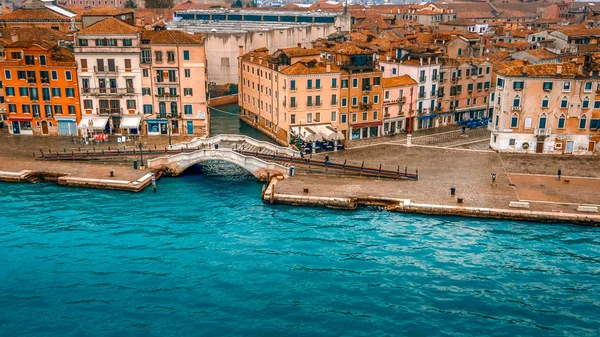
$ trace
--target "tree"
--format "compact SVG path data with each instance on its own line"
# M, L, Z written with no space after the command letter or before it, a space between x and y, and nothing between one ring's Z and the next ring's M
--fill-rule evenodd
M126 8L131 9L135 9L137 8L137 4L132 0L127 0L124 6Z
M242 0L236 0L232 5L231 7L234 8L242 8L243 6L242 2L240 1Z
M148 8L172 8L173 6L173 0L145 0L145 7Z

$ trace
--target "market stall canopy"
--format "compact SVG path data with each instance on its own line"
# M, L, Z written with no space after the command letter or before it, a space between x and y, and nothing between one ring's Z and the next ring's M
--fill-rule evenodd
M126 129L138 129L140 125L140 122L142 117L138 115L134 115L128 116L126 115L121 118L121 128Z
M104 129L108 121L109 117L107 116L97 116L93 117L83 117L80 122L77 128Z
M305 126L301 127L292 127L292 132L301 139L306 142L311 142L322 141L323 139L322 135L315 131L315 127L313 126Z
M326 140L333 141L338 140L336 141L344 140L344 136L343 133L337 130L330 125L318 125L313 127L317 133L318 133Z

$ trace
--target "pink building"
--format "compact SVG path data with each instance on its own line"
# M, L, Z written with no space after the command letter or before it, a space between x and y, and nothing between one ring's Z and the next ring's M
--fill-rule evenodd
M383 135L394 134L402 130L408 130L409 124L408 120L412 118L416 118L416 115L412 116L412 112L417 100L417 89L418 85L416 81L406 74L401 76L383 78L382 82L383 88L383 113L384 118Z

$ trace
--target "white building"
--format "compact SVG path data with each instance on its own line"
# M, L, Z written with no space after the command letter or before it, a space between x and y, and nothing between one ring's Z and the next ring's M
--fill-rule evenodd
M74 54L78 66L77 70L80 88L82 119L78 126L82 134L99 133L103 132L117 134L139 134L142 116L142 101L140 63L140 28L128 24L118 19L110 17L92 25L75 34Z

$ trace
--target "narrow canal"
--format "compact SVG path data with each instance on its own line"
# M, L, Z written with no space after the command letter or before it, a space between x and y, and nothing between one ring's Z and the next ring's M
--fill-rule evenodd
M275 144L271 139L260 132L252 128L246 124L240 121L238 113L239 113L239 109L238 104L234 103L215 107L217 108L211 110L211 124L210 135L213 136L221 134L242 134L259 140L271 142Z

